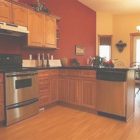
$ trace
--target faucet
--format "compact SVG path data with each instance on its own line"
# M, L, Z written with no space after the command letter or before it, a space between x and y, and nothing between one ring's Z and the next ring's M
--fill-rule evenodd
M46 66L49 67L50 66L49 63L49 54L47 54L47 62Z
M43 52L42 55L42 67L45 67L46 66L45 61L45 56Z
M41 62L40 59L41 61L40 54L41 53L38 53L37 56L37 66L40 67L41 66Z

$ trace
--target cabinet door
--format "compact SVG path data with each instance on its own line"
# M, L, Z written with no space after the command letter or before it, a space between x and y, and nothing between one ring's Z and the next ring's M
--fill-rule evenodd
M18 5L13 4L12 7L13 12L12 10L13 14L13 22L18 25L27 26L27 24L28 12L27 8L22 7Z
M54 102L58 100L58 78L57 77L55 78L50 78L50 90L51 102Z
M1 0L0 3L0 21L9 22L11 21L11 3L4 0Z
M44 15L40 13L34 12L36 11L28 10L28 28L29 32L28 37L28 45L34 47L41 47L43 46L44 36L44 29L43 31L44 27Z
M45 46L48 47L52 48L56 48L56 19L54 17L46 16L45 17L45 36L44 34L45 40Z
M109 81L97 80L97 87L98 91L97 98L97 110L103 112L109 113L121 116L125 116L125 99L126 93L125 95L126 89L126 83L124 82L115 82Z
M83 89L82 94L82 105L93 108L95 108L96 102L96 84L95 80L89 80L85 78L83 81L82 86Z
M40 107L44 107L46 105L50 103L50 97L51 99L50 92L50 81L47 77L41 78L43 77L39 77L39 105Z
M68 80L67 78L61 78L60 77L58 86L58 90L59 94L58 92L59 98L60 101L68 102L68 95L69 87L68 89L69 85Z
M67 94L68 94L68 102L74 104L78 104L78 80L77 79L73 79L69 78L69 90Z

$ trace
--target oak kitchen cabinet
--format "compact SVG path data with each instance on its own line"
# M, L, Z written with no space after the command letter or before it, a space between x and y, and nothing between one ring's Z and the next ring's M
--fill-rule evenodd
M61 70L60 74L60 78L61 82L59 82L59 100L68 103L83 106L91 108L95 108L96 104L96 72L93 70Z
M13 17L12 15L13 20L13 24L14 22L15 24L27 27L28 25L28 21L27 23L28 19L28 9L19 5L13 4L12 5L12 11Z
M1 0L0 3L0 21L1 21L14 24L25 26L27 26L27 22L28 10L29 9L25 8L22 6L15 4L12 3L4 0Z
M4 74L0 73L0 121L3 121L4 119L4 90L3 79L3 75Z
M96 108L96 71L92 70L83 70L81 71L82 75L81 73L82 77L82 103L80 103L84 106L92 108Z
M11 11L12 11L11 7L11 3L4 0L1 0L0 3L0 21L9 22L10 22L12 17L11 16Z
M45 15L45 24L44 22L45 26L44 29L45 27L44 41L45 47L56 48L57 46L57 40L56 36L57 26L56 18L52 16L49 16Z
M32 10L28 10L28 28L29 32L28 37L28 45L34 47L43 47L44 37L44 15L40 13L38 13Z
M59 100L63 102L67 102L68 98L67 100L68 96L67 98L68 88L68 78L64 77L60 77L59 79L58 88L58 96Z
M38 74L39 82L39 106L42 107L43 107L54 102L58 100L58 70L40 70Z
M28 12L28 28L29 32L28 39L28 45L32 47L37 47L52 48L56 48L57 45L56 44L57 41L56 36L56 18L52 16L49 16L45 14L41 13L37 13L36 11L30 10Z

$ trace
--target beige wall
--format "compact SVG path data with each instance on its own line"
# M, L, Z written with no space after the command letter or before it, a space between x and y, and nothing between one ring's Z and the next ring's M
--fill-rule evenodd
M97 12L96 15L96 56L98 53L98 35L112 35L113 33L113 16L112 15L107 13Z
M130 52L131 54L130 49L130 33L138 32L136 30L136 26L139 25L140 25L140 14L134 14L132 15L117 15L113 16L113 29L114 27L113 34L113 41L112 58L115 59L113 58L121 60L125 65L125 66L129 66L130 64ZM126 44L127 42L127 47L125 47L124 51L121 53L117 52L119 51L117 50L115 44L120 40L121 40L125 42Z
M108 14L103 14L97 13L97 35L100 34L111 34L113 35L112 52L112 59L117 59L122 62L123 62L125 66L129 66L130 62L130 33L138 32L136 30L136 26L139 25L140 25L140 14L124 15L112 15L112 16ZM127 47L125 47L124 51L120 53L117 49L115 45L119 40L121 40L127 43ZM98 41L97 42L98 44ZM98 48L97 49L98 51ZM98 55L98 52L97 53Z

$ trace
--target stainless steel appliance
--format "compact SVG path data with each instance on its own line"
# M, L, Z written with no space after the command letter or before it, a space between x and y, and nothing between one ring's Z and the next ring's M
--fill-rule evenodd
M24 72L15 72L5 73L5 105L6 121L6 125L8 125L21 120L29 117L34 115L34 114L38 113L38 86L37 73L33 71L26 71Z
M4 55L0 55L0 69L4 72L5 76L5 121L7 126L14 123L22 120L34 115L38 113L39 110L38 105L38 90L39 92L38 86L37 71L33 69L26 68L22 68L22 59L20 55L10 54L6 54Z

